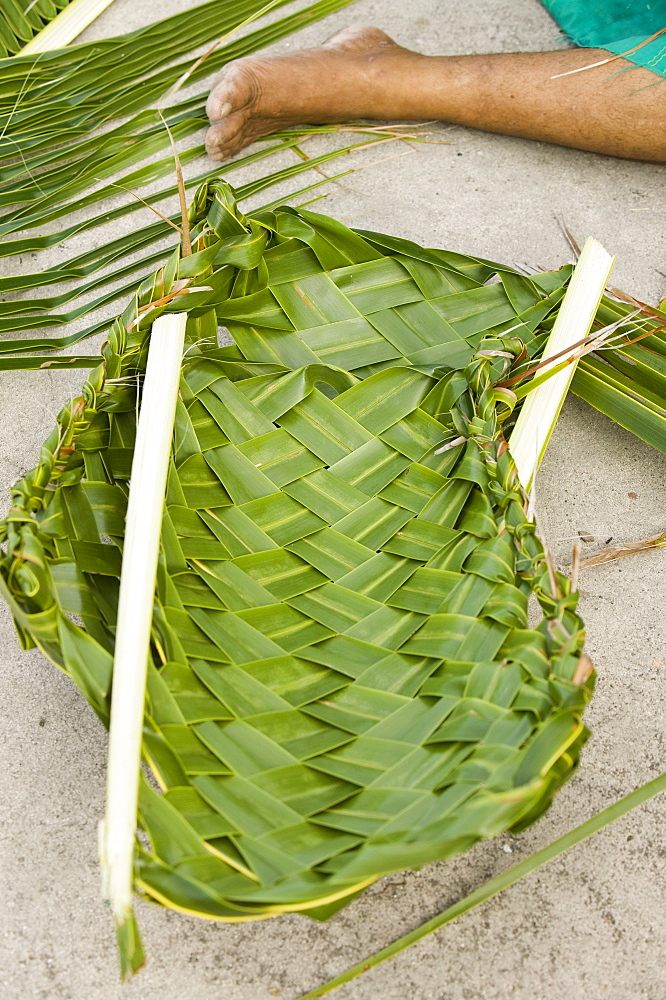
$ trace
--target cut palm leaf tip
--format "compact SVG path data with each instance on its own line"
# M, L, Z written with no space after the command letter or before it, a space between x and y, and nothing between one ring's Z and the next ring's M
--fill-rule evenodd
M581 717L592 687L591 666L582 651L583 631L570 581L553 569L540 542L501 429L513 410L514 394L502 388L515 364L540 348L542 324L558 313L568 271L524 277L500 266L373 233L356 233L327 217L287 207L244 218L226 182L203 185L190 208L191 256L174 255L140 290L111 328L101 364L86 380L82 396L64 409L37 465L12 491L13 509L0 526L6 544L0 578L24 647L36 645L69 674L107 724L117 618L125 519L136 436L137 376L144 376L151 326L161 317L186 319L185 348L170 457L152 616L141 752L163 791L157 794L136 768L140 822L150 846L131 838L134 890L154 902L213 920L253 920L295 910L323 920L379 876L451 856L504 829L520 830L539 816L574 767L586 733ZM139 967L144 957L127 898L127 852L123 888L114 900L123 973ZM111 868L116 856L111 797L101 851ZM528 629L526 603L533 594L542 607L542 624ZM218 323L226 324L236 343L217 348ZM129 714L113 715L120 747ZM142 692L135 688L133 715L141 720ZM132 790L115 803L132 813ZM122 681L112 695L125 704Z
M615 261L596 240L588 238L573 274L543 355L543 360L547 362L540 370L541 383L530 391L530 383L525 386L527 395L512 433L509 446L521 481L526 491L530 488L551 436L573 377L577 360L575 348L587 337L591 329Z

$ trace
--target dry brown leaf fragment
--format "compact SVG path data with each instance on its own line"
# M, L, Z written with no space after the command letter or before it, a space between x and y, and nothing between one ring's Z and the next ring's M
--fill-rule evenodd
M592 566L601 564L639 552L655 548L666 546L666 532L664 532L640 541L617 546L599 552L589 557L580 563L580 568L583 569Z

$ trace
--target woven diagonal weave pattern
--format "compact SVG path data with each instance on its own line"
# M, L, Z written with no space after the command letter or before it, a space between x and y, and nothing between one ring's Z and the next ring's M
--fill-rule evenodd
M547 564L502 434L512 395L497 387L561 299L566 272L529 279L494 265L372 234L356 234L330 219L286 208L248 221L236 211L229 187L219 183L200 190L192 210L193 256L174 260L146 283L115 326L81 398L64 409L36 467L13 490L14 507L0 528L5 544L0 582L24 646L36 645L73 678L103 720L107 722L125 509L136 421L136 404L151 322L163 309L188 310L188 333L163 525L144 731L144 754L163 792L142 781L140 813L151 847L137 845L136 889L155 900L208 918L242 920L298 909L322 919L379 875L454 855L481 838L532 822L571 772L586 734L580 718L592 687L581 659L582 627L568 581ZM541 606L542 620L530 629L527 613L531 594ZM216 347L217 323L228 326L235 346Z

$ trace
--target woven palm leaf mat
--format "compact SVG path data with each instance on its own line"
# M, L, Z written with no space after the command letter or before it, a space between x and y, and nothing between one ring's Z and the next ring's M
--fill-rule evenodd
M556 788L571 774L586 733L580 719L592 688L574 592L546 560L501 431L515 399L499 385L515 361L534 351L563 294L570 269L525 278L509 268L375 234L352 231L328 218L286 207L245 220L227 184L218 181L199 190L191 210L193 255L174 259L145 283L113 328L100 365L60 416L35 468L13 488L13 510L0 524L2 589L25 649L36 645L74 680L100 717L107 723L126 502L141 381L152 320L164 310L188 311L188 330L162 533L145 716L144 757L158 785L142 778L135 876L136 892L168 906L219 920L246 920L299 909L321 920L378 876L460 853L482 837L525 826L546 808ZM217 348L218 323L228 326L235 344ZM528 627L529 597L542 609L538 625Z

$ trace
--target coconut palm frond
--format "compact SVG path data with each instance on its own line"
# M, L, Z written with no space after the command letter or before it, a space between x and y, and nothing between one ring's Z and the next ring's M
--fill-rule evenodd
M192 65L192 57L182 58L184 54L247 23L251 14L260 15L267 5L259 0L213 0L123 36L51 52L0 61L1 100L0 117L3 127L0 155L14 155L19 147L24 156L70 142L75 153L82 150L74 144L89 139L89 132L112 119L135 115L168 92ZM190 83L221 68L229 61L259 49L348 4L351 0L322 0L217 49L191 74ZM203 95L178 102L175 106L183 113L202 106ZM125 128L140 127L146 120L136 116Z
M601 299L590 336L581 342L573 353L580 358L571 386L574 393L614 421L662 453L666 453L666 312L637 301L616 289L611 289ZM530 357L510 380L510 385L515 386L523 377L534 372L537 384L542 364L538 359L544 341L530 352ZM520 399L533 387L528 383L516 388ZM553 314L542 322L544 329L549 329L555 319Z
M159 156L172 140L185 140L204 125L205 93L161 110L142 108L148 99L163 95L193 62L182 55L214 37L226 36L266 10L267 4L211 2L126 36L37 56L0 61L2 136L0 143L0 206L1 256L12 256L46 250L137 211L144 211L141 192L151 185L148 199L163 219L139 225L124 236L96 244L54 267L0 278L4 301L0 305L0 356L67 348L109 327L102 319L81 330L80 320L116 299L134 292L147 269L166 259L173 248L163 242L171 228L161 209L177 189L173 181L155 192L154 182L174 172L174 155ZM192 74L192 78L287 34L344 5L348 0L325 0L291 14L217 50ZM243 187L239 196L248 198L321 165L350 149L387 138L373 130L368 138L340 149L264 174ZM289 149L325 128L311 127L284 132L227 167L228 173ZM76 333L57 337L26 338L31 329L62 331L77 320ZM209 167L185 179L186 187L195 186L220 172ZM195 164L203 152L202 144L180 153L181 165ZM115 128L107 129L108 118L142 107ZM0 370L21 369L15 357L0 359ZM294 191L294 197L327 180L318 176L316 181ZM31 291L52 286L47 297L30 297ZM183 62L171 67L176 52ZM38 366L32 357L25 367Z

